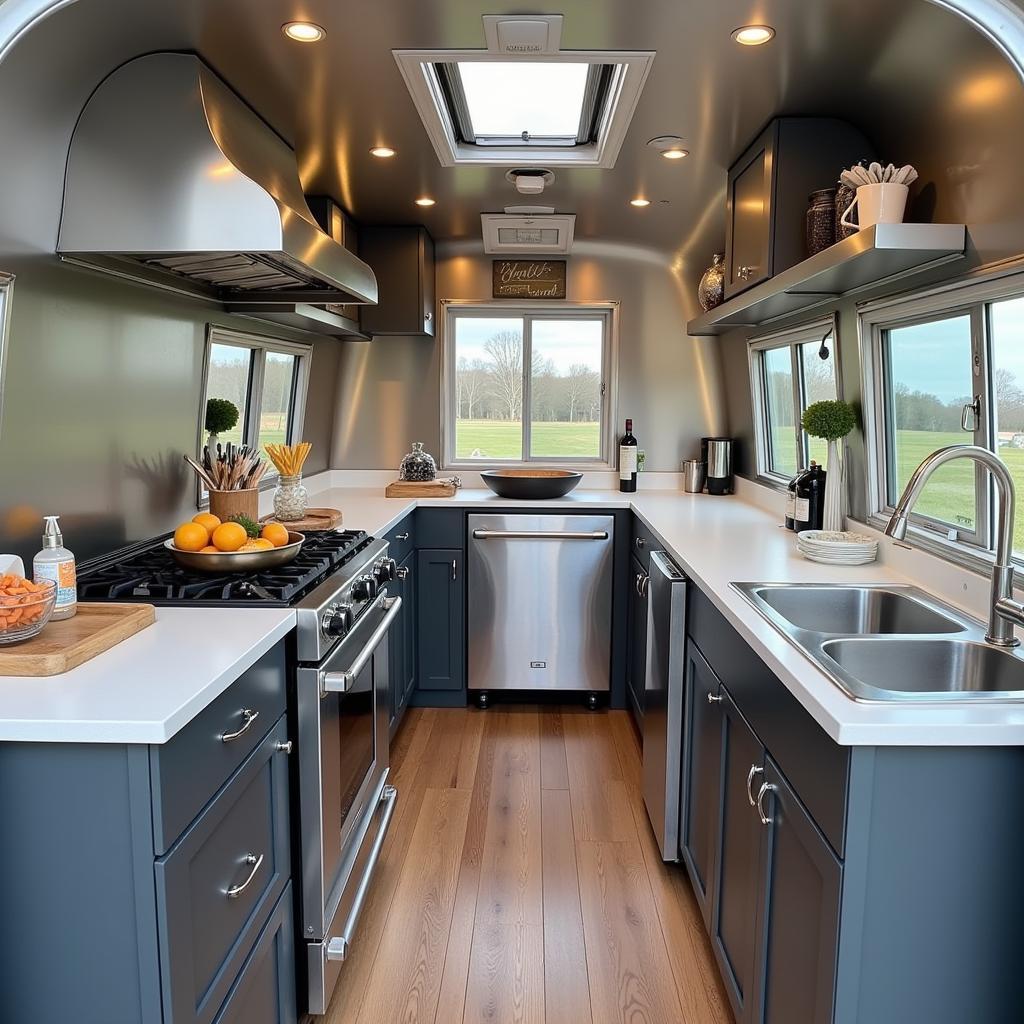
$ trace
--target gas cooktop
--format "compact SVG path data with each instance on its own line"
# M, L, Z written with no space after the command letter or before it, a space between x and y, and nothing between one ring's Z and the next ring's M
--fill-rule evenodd
M289 564L262 572L211 574L181 568L164 546L164 537L114 553L81 569L78 578L78 596L80 601L135 601L163 605L200 605L221 606L225 604L281 607L293 605L325 579L327 575L352 559L374 540L363 531L332 531L306 534L300 553Z

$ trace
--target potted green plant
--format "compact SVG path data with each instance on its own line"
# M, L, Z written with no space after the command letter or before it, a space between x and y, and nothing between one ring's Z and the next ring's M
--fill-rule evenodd
M214 455L218 440L218 436L221 432L233 429L239 421L239 411L236 405L227 399L211 398L207 400L204 426L208 434L207 444Z
M824 439L828 442L823 521L824 530L841 531L844 527L843 496L843 465L839 441L847 436L856 426L856 417L853 407L847 402L840 400L825 400L810 404L802 416L802 426L810 436Z

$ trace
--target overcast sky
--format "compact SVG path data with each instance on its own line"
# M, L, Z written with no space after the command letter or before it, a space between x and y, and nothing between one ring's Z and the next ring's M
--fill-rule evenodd
M944 402L961 399L977 391L972 381L969 315L964 314L951 319L890 331L893 375L895 382L906 384L910 389L937 395ZM1020 385L1024 388L1024 298L994 303L992 307L992 331L995 368L1006 368L1016 376Z
M597 372L601 370L602 324L600 320L577 320L554 319L533 321L532 339L534 359L550 359L554 364L557 372L564 375L573 363L584 363ZM499 332L510 331L522 337L522 321L519 317L499 318L457 317L456 322L456 359L464 357L469 361L478 358L489 362L484 346L488 338Z

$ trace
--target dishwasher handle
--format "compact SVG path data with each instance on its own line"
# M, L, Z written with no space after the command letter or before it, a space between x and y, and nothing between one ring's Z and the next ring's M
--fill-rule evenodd
M567 531L562 532L548 531L506 531L483 529L473 529L473 538L482 540L493 539L567 540L607 540L609 536L608 531L587 531L583 532Z

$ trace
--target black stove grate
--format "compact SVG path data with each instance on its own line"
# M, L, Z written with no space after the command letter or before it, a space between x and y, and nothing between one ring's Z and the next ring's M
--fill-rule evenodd
M307 534L302 548L292 563L263 572L211 574L180 568L163 545L165 537L109 556L81 569L78 579L78 598L82 601L134 601L165 605L205 604L215 606L227 603L272 606L289 606L324 579L327 575L368 545L373 539L363 531L332 531Z

